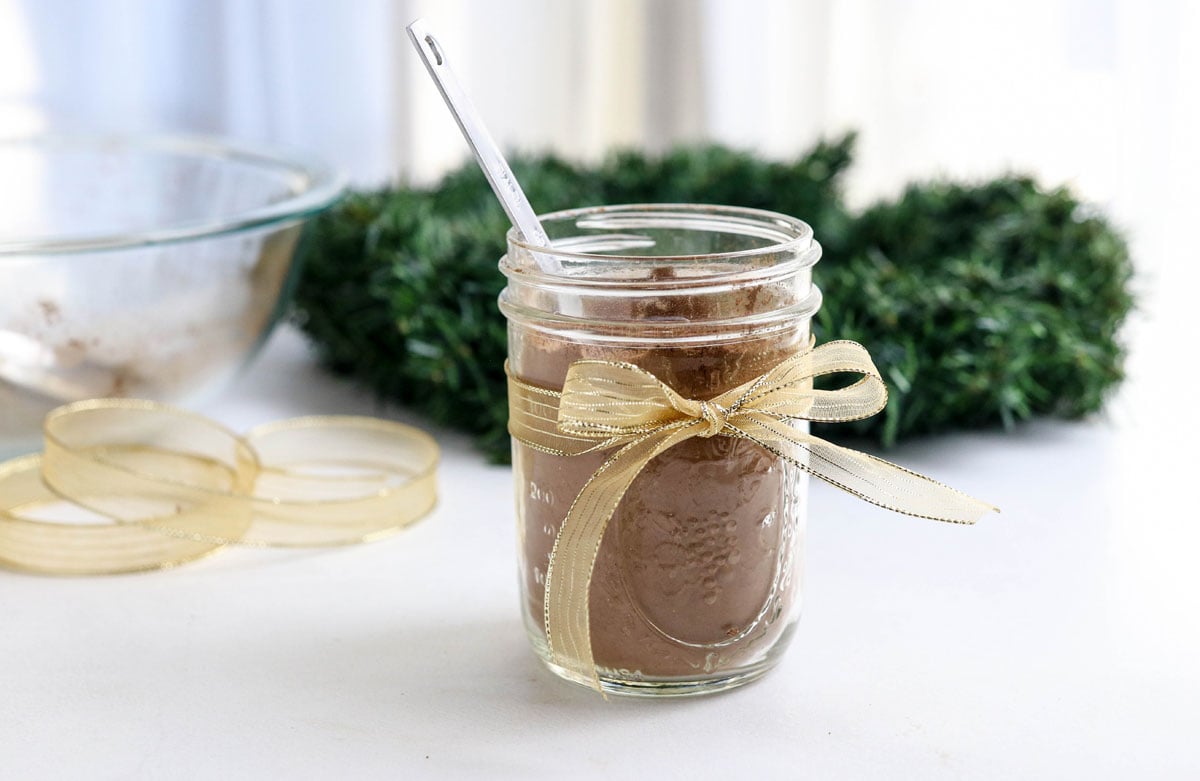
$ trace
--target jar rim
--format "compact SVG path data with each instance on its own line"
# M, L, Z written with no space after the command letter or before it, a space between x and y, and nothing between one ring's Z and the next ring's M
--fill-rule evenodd
M534 253L548 253L564 259L625 261L653 258L657 261L705 259L727 260L799 249L813 241L814 235L811 226L799 219L777 212L746 207L691 203L645 203L589 206L557 211L539 215L541 222L577 221L584 216L604 219L594 219L589 227L620 227L619 217L648 213L659 219L695 220L704 216L715 224L741 228L743 233L767 238L772 226L781 239L775 243L747 249L697 255L649 255L579 252L528 242L521 238L516 228L510 228L506 235L509 245ZM786 236L788 229L793 235Z
M499 308L509 322L519 323L523 327L560 334L568 331L586 335L578 338L594 342L613 342L664 346L723 342L762 337L776 330L789 327L799 319L811 320L821 308L823 296L817 285L811 285L809 292L801 299L786 307L769 311L705 321L654 321L584 317L552 311L538 309L511 299L503 291L498 300Z
M610 231L673 228L718 231L771 240L766 244L735 250L698 254L660 255L578 251L567 247L529 243L520 237L515 227L507 232L509 252L501 261L501 271L511 279L518 278L526 283L596 289L606 288L660 290L673 289L680 290L783 276L811 267L820 259L821 249L810 226L801 220L780 213L744 207L688 203L659 203L594 206L558 211L539 216L544 224L573 222L579 230L610 230L608 234L595 233L596 239L636 240L637 236ZM656 264L714 264L713 272L694 276L635 280L576 275L564 272L569 265L623 264L652 261ZM782 254L788 258L775 264L732 268L729 264L763 258ZM554 264L514 262L514 250L529 255L553 258ZM582 233L581 238L589 238L592 234Z

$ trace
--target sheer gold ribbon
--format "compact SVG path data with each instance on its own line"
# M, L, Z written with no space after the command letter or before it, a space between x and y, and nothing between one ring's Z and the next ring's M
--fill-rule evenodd
M44 424L46 452L0 464L0 566L47 574L68 575L121 573L169 567L210 554L226 545L307 546L361 543L392 533L423 517L435 505L438 446L426 433L400 423L358 416L308 417L268 424L241 436L204 417L161 404L141 400L99 399L65 406L50 413ZM78 523L82 514L92 523Z
M584 485L560 525L551 554L545 585L545 632L554 662L601 690L590 642L589 594L593 568L607 524L628 487L647 464L659 454L692 437L730 436L750 440L802 469L866 501L897 512L940 521L968 524L997 508L919 474L873 456L831 444L792 427L792 421L848 422L874 415L886 406L887 389L865 348L851 341L833 341L790 357L761 376L709 400L686 399L645 370L628 363L587 360L571 364L561 393L533 386L509 374L510 433L523 444L542 452L567 457L616 448ZM862 375L854 384L835 390L814 390L812 378L837 372Z

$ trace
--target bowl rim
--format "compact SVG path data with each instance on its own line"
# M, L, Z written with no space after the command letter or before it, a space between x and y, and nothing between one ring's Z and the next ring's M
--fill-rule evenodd
M285 199L231 215L205 220L182 221L148 229L75 234L61 239L48 235L0 237L0 263L13 256L83 253L176 244L298 222L336 203L346 192L347 179L343 172L301 154L270 146L210 136L181 134L98 134L50 132L21 137L0 138L0 150L23 147L92 149L97 150L124 148L204 158L235 160L266 168L283 169L296 181L294 193Z

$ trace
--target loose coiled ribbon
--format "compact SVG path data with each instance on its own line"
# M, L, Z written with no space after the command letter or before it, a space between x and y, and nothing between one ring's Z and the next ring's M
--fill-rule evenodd
M895 464L824 441L792 426L793 421L848 422L879 413L887 403L887 389L865 348L851 341L833 341L790 357L757 378L708 400L687 399L646 371L630 363L584 360L570 365L562 392L532 386L509 374L510 433L521 443L542 452L565 457L615 449L583 486L558 529L545 581L545 632L554 662L601 690L590 642L589 596L592 573L605 529L628 487L653 457L692 437L730 436L750 440L782 459L866 501L897 512L940 521L970 524L995 507ZM856 383L836 390L813 389L813 377L839 373L862 375Z
M100 399L63 406L46 416L44 453L0 463L0 565L33 572L62 575L105 574L165 568L211 554L226 545L307 546L361 543L392 533L423 517L436 503L437 444L426 433L402 424L367 417L333 416L300 418L258 427L242 437L201 416L161 404L141 400Z

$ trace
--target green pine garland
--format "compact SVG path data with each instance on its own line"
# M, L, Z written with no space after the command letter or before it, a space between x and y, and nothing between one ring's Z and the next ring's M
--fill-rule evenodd
M513 166L536 209L543 211L602 203L695 202L750 206L798 216L812 224L826 251L814 275L826 298L816 321L817 339L852 338L868 347L889 386L890 404L881 416L820 432L826 436L863 435L888 446L910 435L1013 423L1039 415L1076 418L1099 409L1106 395L1122 378L1123 349L1116 334L1133 304L1129 289L1132 269L1125 241L1103 216L1082 204L1065 189L1043 190L1032 179L1008 176L977 185L942 183L913 185L899 198L852 216L840 199L840 180L852 160L853 136L822 143L793 162L773 162L719 146L685 147L660 157L629 151L614 153L598 166L577 165L554 156L517 158ZM353 194L316 220L296 301L296 317L332 370L356 378L381 396L417 409L438 423L473 432L493 460L507 460L504 321L495 304L504 280L496 269L508 223L477 167L468 163L431 189L396 187Z

